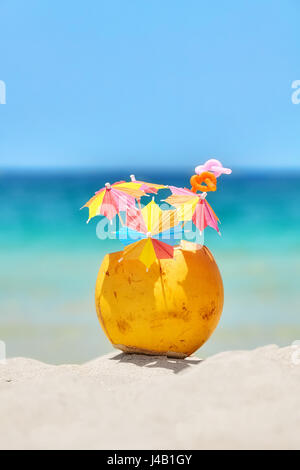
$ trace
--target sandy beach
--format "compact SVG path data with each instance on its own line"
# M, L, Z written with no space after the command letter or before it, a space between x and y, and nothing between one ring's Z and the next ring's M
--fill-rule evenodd
M300 449L300 366L293 363L292 356L295 351L293 347L281 348L271 345L251 351L224 352L202 361L196 356L183 360L123 354L116 351L83 365L50 366L33 360L19 358L7 360L6 365L0 365L0 449L270 449Z

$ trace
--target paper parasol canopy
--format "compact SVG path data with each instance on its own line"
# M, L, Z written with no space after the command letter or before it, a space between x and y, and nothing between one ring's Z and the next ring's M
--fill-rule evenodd
M161 210L152 198L152 201L142 209L139 209L135 207L131 207L127 210L126 215L126 220L124 221L124 225L133 230L146 234L147 232L151 232L151 234L157 234L164 231L176 226L179 222L177 216L176 211L172 210Z
M191 220L202 233L207 226L213 227L219 233L218 222L219 220L211 207L205 198L207 194L197 194L185 188L178 188L170 185L170 189L172 193L165 201L177 209L177 216L179 221L185 222Z
M166 210L166 211L161 210L153 200L140 211L140 216L138 219L138 224L133 228L123 227L117 233L119 238L126 246L123 252L123 259L138 259L146 265L147 269L158 259L172 258L174 253L173 245L177 243L176 234L176 226L178 226L178 220L175 211ZM164 241L158 240L160 236Z
M154 238L145 238L129 245L124 249L123 254L123 259L138 259L145 265L148 270L155 261L160 259L164 259L173 258L174 254L174 248L168 244Z
M152 183L141 181L136 180L135 175L132 174L131 176L130 174L131 182L128 183L133 187L139 189L145 192L146 193L152 193L157 194L158 190L166 188L166 186L164 185Z
M145 195L145 191L132 187L130 183L121 181L111 185L108 183L93 196L83 207L89 207L89 217L88 222L94 217L101 214L111 220L122 211L126 211L130 209L135 210L135 200L140 198Z

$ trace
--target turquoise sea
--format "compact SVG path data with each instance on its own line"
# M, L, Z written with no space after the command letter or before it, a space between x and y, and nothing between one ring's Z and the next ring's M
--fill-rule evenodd
M0 173L0 196L1 208L0 231L0 340L6 342L8 356L27 356L53 363L87 361L112 349L97 320L94 305L94 284L104 253L118 250L122 245L117 241L100 241L96 236L96 219L86 226L87 210L78 210L105 182L127 179L130 172L81 172L73 173L55 172ZM207 197L221 221L221 238L210 228L206 229L205 242L213 253L223 276L225 291L225 304L222 319L215 333L198 354L203 357L225 350L251 348L270 343L287 345L300 338L300 306L299 285L300 263L300 175L246 174L236 172L231 177L220 177L218 192ZM162 172L158 175L144 170L135 175L140 179L187 187L190 174Z

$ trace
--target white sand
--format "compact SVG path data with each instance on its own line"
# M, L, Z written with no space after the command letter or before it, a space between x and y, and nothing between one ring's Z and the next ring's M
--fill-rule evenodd
M254 351L228 352L216 355L202 362L197 357L181 360L113 353L81 366L51 366L27 359L13 359L0 366L0 449L201 449L244 449L248 448L271 449L300 449L300 365L293 364L291 357L294 351L292 347L280 349L276 346L268 346Z

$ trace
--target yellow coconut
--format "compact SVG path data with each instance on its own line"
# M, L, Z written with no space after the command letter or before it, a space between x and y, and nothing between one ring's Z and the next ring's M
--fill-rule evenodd
M119 261L122 256L122 251L106 255L100 268L96 286L96 303L97 313L101 324L106 334L113 346L126 352L161 355L165 355L173 357L185 357L193 353L206 342L216 328L222 312L223 304L223 283L218 267L211 253L207 247L193 251L180 249L175 250L174 259L161 260L151 266L148 272L143 264L137 260L125 260Z

